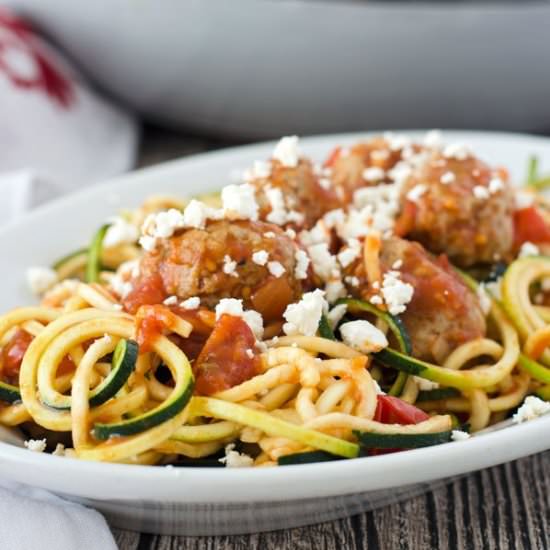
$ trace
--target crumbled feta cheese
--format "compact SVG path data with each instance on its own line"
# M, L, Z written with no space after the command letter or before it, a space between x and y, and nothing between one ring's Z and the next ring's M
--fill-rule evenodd
M273 231L269 231L265 233L264 232L264 237L269 238L275 238L276 236L274 232Z
M219 459L219 462L230 468L249 467L253 466L254 459L248 455L235 451L235 444L231 443L225 447L225 456Z
M271 163L259 160L255 160L253 164L252 168L245 171L243 175L244 180L248 182L257 179L261 179L268 178L271 174Z
M235 219L258 220L258 215L259 207L255 198L255 188L251 185L246 183L241 185L229 185L223 188L221 194L224 216L230 219Z
M410 176L412 172L412 169L409 163L400 161L388 172L389 178L399 186L406 182L406 181Z
M58 276L55 270L45 267L32 267L27 269L26 276L27 282L30 289L34 294L38 296L44 293L58 282Z
M252 310L244 310L242 300L229 298L227 299L221 299L219 303L216 305L215 312L217 320L224 314L240 317L248 324L258 340L263 336L263 318L259 312Z
M465 160L471 154L469 147L464 144L460 143L456 143L454 144L450 144L445 147L443 152L443 156L447 158L453 158L459 160Z
M310 258L304 250L300 249L295 252L295 259L296 263L295 270L295 275L296 279L302 280L308 278L308 269L310 262Z
M521 423L525 421L532 420L542 415L550 413L550 402L546 401L534 396L527 396L521 406L513 416L513 421L516 423Z
M155 239L168 238L172 236L175 231L185 226L184 216L179 210L173 209L150 214L145 220L142 227L142 232L143 236L149 236ZM190 206L194 203L198 203L198 201L191 201Z
M388 341L385 334L368 321L364 320L358 320L345 323L340 326L340 333L344 342L351 347L365 353L370 353L379 351L388 346Z
M515 195L515 209L518 210L528 208L534 204L535 198L535 194L531 192L523 190L516 190Z
M223 272L229 275L234 277L238 277L238 273L236 271L237 266L237 262L236 261L231 259L230 255L225 255L224 258Z
M331 304L340 298L347 295L346 289L344 285L341 280L335 279L327 283L325 287L326 298L327 302Z
M267 199L271 205L271 210L266 217L267 221L279 225L284 225L287 221L287 212L282 191L278 188L274 188L270 186L267 186L264 191Z
M360 241L354 238L350 238L347 243L347 247L337 254L337 258L340 263L344 268L350 265L354 260L360 256L361 252L361 245Z
M304 294L299 302L288 305L283 315L287 323L284 324L283 331L288 335L296 335L301 334L307 336L314 336L317 332L320 319L323 313L328 310L328 305L325 299L325 292L319 289Z
M531 256L536 256L540 255L540 252L538 246L528 241L524 243L523 243L520 249L518 254L518 258L526 257Z
M360 282L359 278L355 276L346 276L344 279L345 283L353 287L355 287L359 286Z
M37 440L31 439L30 439L26 441L25 440L24 445L27 449L31 451L40 453L45 451L47 444L47 443L46 439Z
M486 317L489 313L492 306L492 302L490 297L486 290L485 283L480 283L477 288L477 296L479 301L480 307Z
M440 182L445 185L447 185L453 183L456 179L456 177L454 173L450 171L446 171L440 178Z
M490 181L488 186L491 194L494 194L503 189L504 189L504 184L502 180L501 179L497 177L493 177Z
M399 277L399 272L394 271L390 271L384 274L381 292L389 312L393 315L398 315L406 310L406 306L411 300L415 289L408 283L404 283Z
M116 217L110 221L110 225L106 233L103 241L103 245L108 248L117 246L123 244L131 244L136 242L139 237L139 232L138 228L121 217Z
M441 147L443 142L443 138L442 134L440 130L435 129L427 132L423 140L423 143L426 147L436 149Z
M319 178L318 182L321 187L326 190L328 190L330 189L332 185L332 181L328 178Z
M296 237L297 236L295 231L291 228L287 228L285 231L285 233L290 239L294 240Z
M425 184L417 184L411 189L407 192L406 198L411 201L417 203L422 195L424 195L427 190L428 190L428 186Z
M409 136L402 134L396 134L392 132L384 132L383 137L388 143L390 150L394 151L398 151L406 147L410 146L411 142L411 138Z
M276 261L270 261L267 265L269 273L277 278L281 277L286 271L284 267L280 262Z
M369 182L374 182L379 181L384 179L385 175L385 171L379 167L374 166L367 168L362 172L362 178Z
M329 324L334 331L338 324L347 312L347 304L340 304L335 306L328 312L327 317Z
M392 269L394 270L398 270L402 267L403 263L403 260L401 259L397 259L392 265Z
M269 253L265 250L261 250L254 253L253 253L252 257L252 261L258 265L263 266L267 264L269 256Z
M279 161L284 167L295 167L298 165L300 153L298 145L299 139L297 136L288 136L282 138L277 144L273 152L273 158Z
M53 452L52 453L53 456L65 456L65 446L61 443L57 443L57 444Z
M473 193L476 198L482 200L488 199L490 195L489 189L485 187L480 185L476 185L473 189Z
M180 307L184 309L191 310L198 309L200 306L200 298L196 296L188 298L180 303Z
M255 355L253 350L249 348L249 349L246 350L246 354L248 358L253 359Z
M464 431L460 430L452 430L451 435L451 440L454 441L464 441L470 438L470 434Z
M163 304L169 306L176 305L178 302L178 300L177 296L168 296L163 302Z
M431 381L421 377L415 376L413 378L421 391L429 391L434 389L438 389L440 387L438 383L436 382Z
M341 209L337 209L327 212L323 217L323 221L326 228L329 229L336 227L336 226L345 222L345 212Z
M327 281L334 277L338 277L340 272L336 257L331 254L326 243L321 243L308 247L308 252L315 272L323 281Z
M133 289L132 283L128 280L124 279L122 275L118 273L112 277L109 282L110 286L115 293L122 298L125 298Z
M370 158L375 162L382 162L386 161L389 157L390 156L390 152L388 150L384 149L377 149L370 152Z

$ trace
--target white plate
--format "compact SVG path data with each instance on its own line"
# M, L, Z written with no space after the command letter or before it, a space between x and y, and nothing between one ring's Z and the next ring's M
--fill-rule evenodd
M442 479L491 466L550 448L550 415L536 420L462 442L380 456L337 462L267 469L192 469L101 464L37 454L0 441L0 474L7 478L48 489L75 499L86 501L107 512L118 526L168 533L203 534L247 532L294 526L342 516L413 494L426 487L417 484ZM216 189L230 181L230 174L251 164L254 160L268 157L274 144L268 143L204 154L133 173L46 206L0 232L3 265L0 311L31 302L24 280L25 269L31 265L47 265L54 259L86 243L100 223L120 207L136 206L151 193L197 194ZM521 135L473 132L445 132L446 140L468 142L477 154L493 165L506 165L515 181L521 181L528 156L535 153L542 159L543 168L550 169L550 139ZM303 152L321 160L335 144L352 144L367 134L346 134L303 139Z

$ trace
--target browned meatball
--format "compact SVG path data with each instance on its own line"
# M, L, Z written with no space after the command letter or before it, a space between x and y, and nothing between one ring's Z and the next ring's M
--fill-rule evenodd
M513 244L513 192L504 174L491 170L485 163L470 155L465 158L448 158L434 151L429 160L415 168L402 189L402 212L396 227L396 233L421 242L430 252L447 254L453 263L465 267L480 263L490 263L508 256Z
M341 206L328 178L323 178L320 169L316 170L309 160L301 158L295 167L286 166L277 160L271 160L267 165L269 169L269 175L265 175L252 177L249 181L256 189L256 199L260 207L260 219L283 226L308 229L327 212Z
M464 283L450 265L445 256L433 257L418 243L408 241L395 237L383 241L380 256L381 273L399 272L398 278L405 283L411 284L414 290L411 301L406 305L406 310L400 315L411 338L414 356L423 359L440 363L459 345L476 338L484 337L486 328L485 319L477 297ZM352 293L375 303L380 302L380 290L368 285L366 281L362 262L356 261L346 273L359 279L359 285L349 287Z
M332 169L331 177L336 191L345 203L349 203L353 198L354 192L363 187L392 182L391 169L404 158L419 152L422 148L418 145L409 143L401 138L388 139L381 137L377 137L365 142L356 144L348 149L336 148L324 165Z
M167 239L162 240L154 251L145 254L140 264L140 280L148 280L160 274L166 295L176 295L181 300L195 296L201 297L201 305L212 308L223 298L243 299L245 306L261 313L266 321L279 319L288 304L298 300L303 292L303 281L295 276L297 246L279 227L261 222L221 220L207 223L205 229L187 229ZM253 258L255 252L261 253Z

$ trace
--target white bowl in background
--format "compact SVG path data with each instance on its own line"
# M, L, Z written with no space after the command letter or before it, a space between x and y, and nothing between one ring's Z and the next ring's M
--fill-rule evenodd
M474 2L361 2L346 0L235 0L231 1L177 0L8 0L8 4L27 15L62 45L101 86L148 117L169 126L246 139L277 136L292 133L308 134L365 129L431 127L502 129L521 131L550 130L550 50L548 46L550 2L546 0Z
M117 527L167 534L233 534L293 527L346 516L415 495L448 478L549 449L550 414L542 418L464 441L398 453L352 460L275 468L244 469L174 468L96 463L34 453L14 445L14 440L0 429L0 476L46 489L99 508ZM267 143L203 154L136 172L56 201L39 209L0 231L0 248L8 263L3 263L0 312L32 301L25 284L25 270L32 265L45 265L86 243L103 221L121 208L135 206L152 193L188 195L212 191L229 182L230 174L270 155L274 144ZM516 183L523 180L528 155L537 154L545 171L550 169L550 138L496 133L446 132L445 139L468 143L479 156L493 165L505 165ZM301 144L304 153L321 161L336 144L350 145L368 134L346 134L304 139Z

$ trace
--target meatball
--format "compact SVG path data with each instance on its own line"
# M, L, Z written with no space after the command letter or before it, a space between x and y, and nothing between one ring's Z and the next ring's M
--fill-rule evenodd
M260 208L260 219L283 226L309 229L327 212L339 207L341 203L332 187L329 179L322 177L322 170L314 167L310 161L301 157L295 166L288 166L275 159L262 165L265 169L252 172L249 182L256 188L256 199Z
M174 295L183 300L195 296L200 297L202 305L213 309L222 297L242 299L246 308L255 310L262 314L266 322L280 319L287 305L298 300L302 294L305 281L297 278L295 272L298 247L279 227L262 222L221 220L207 223L205 229L186 229L167 239L162 240L154 251L146 253L140 263L140 273L137 285L160 275L164 291L169 296Z
M356 144L348 149L336 148L324 165L331 168L331 176L335 189L343 202L348 203L352 201L354 192L363 187L392 182L391 171L401 161L419 152L423 147L411 143L403 136L376 137L366 142Z
M382 274L394 274L402 281L411 285L414 290L412 297L405 310L400 316L411 338L414 356L426 360L441 363L457 346L473 339L483 337L486 329L485 320L478 298L464 283L449 263L445 256L433 257L418 243L407 241L394 236L382 242L380 254L380 266ZM380 290L366 283L363 262L356 262L348 269L347 274L358 278L359 284L349 288L352 293L375 304L380 302Z
M507 257L513 247L513 213L514 209L513 192L504 175L490 169L485 163L468 154L450 158L433 151L430 159L415 168L401 190L402 211L396 225L396 233L421 243L433 253L445 253L453 263L465 267L480 263L491 263Z

